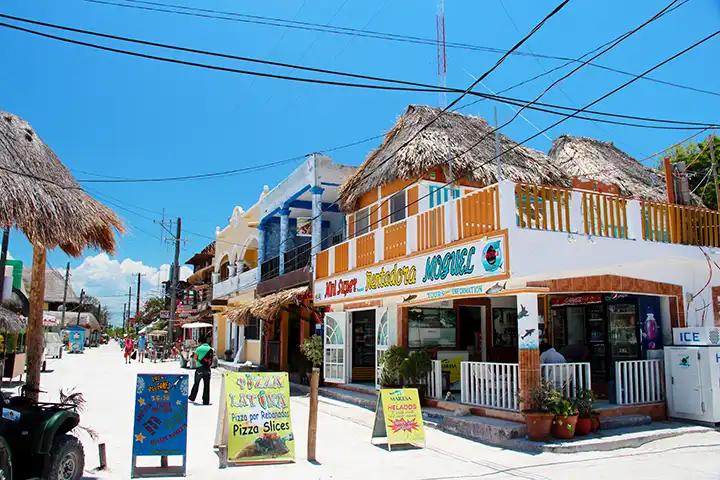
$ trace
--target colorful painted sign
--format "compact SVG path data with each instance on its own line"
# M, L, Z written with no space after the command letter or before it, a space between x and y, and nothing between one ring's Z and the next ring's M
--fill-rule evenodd
M602 295L580 295L578 296L570 296L566 297L552 298L550 302L552 306L565 306L580 305L598 303L602 302Z
M235 463L273 463L294 461L294 439L291 419L289 381L287 372L278 373L226 373L225 380L226 406L228 418L228 437L227 441L228 461Z
M300 217L296 218L297 224L296 236L306 237L310 237L312 234L312 218L308 217Z
M516 297L517 307L518 349L539 349L539 322L537 296L533 294L518 294Z
M132 457L143 456L157 456L186 455L187 443L188 374L138 374L136 382Z
M314 299L316 304L355 299L382 294L402 294L416 290L425 290L470 280L503 275L507 272L507 266L504 235L468 243L464 245L427 254L415 256L392 263L383 264L314 282ZM440 290L436 299L443 298L445 290Z
M381 389L376 408L375 422L371 438L387 438L388 450L393 445L403 444L424 445L426 441L421 408L417 389L408 388L404 389Z
M68 329L69 347L69 351L72 353L79 353L83 352L85 341L85 330L83 327L79 327L71 327Z

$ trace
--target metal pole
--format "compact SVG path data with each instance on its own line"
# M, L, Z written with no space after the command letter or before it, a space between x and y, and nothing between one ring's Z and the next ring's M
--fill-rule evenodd
M131 316L130 311L131 313L132 299L132 286L130 286L129 289L128 296L127 311L128 327L128 331L130 328L130 320Z
M170 302L169 322L168 327L168 335L169 343L172 344L174 340L173 335L173 328L176 317L176 309L177 287L179 276L179 266L178 264L179 260L181 236L181 218L177 218L177 233L175 239L175 250L172 276L171 281Z
M500 163L500 134L498 126L499 125L498 118L497 107L494 108L495 132L495 150L497 170L497 180L499 183L502 179Z
M141 273L138 273L137 285L137 289L136 296L137 294L136 313L136 320L139 316L140 306L140 299L141 279Z
M4 299L3 298L4 284L6 263L7 261L7 256L9 240L9 227L4 229L3 234L2 245L2 249L0 252L0 300Z
M82 307L84 299L84 295L85 295L84 289L82 289L81 292L80 299L80 303L78 308L78 312L77 321L76 325L79 326L80 317L82 312Z
M64 288L62 308L61 317L60 327L62 328L66 327L64 322L67 305L66 306L68 286L69 282L69 278L70 262L67 262L66 266L66 270L64 284Z
M122 320L123 330L123 334L125 334L127 333L126 326L126 310L127 306L124 302L123 307L123 315Z
M718 183L716 163L715 163L714 140L714 135L710 135L709 139L710 145L711 166L712 170L716 195L716 206L719 211L720 209L720 187Z

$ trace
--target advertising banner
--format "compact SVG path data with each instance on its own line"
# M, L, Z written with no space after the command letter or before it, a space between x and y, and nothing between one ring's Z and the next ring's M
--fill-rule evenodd
M69 351L72 353L76 353L83 352L84 348L85 338L85 330L81 327L72 327L68 329L69 333Z
M145 456L161 456L186 455L187 443L188 376L184 374L138 374L136 382L132 457Z
M226 373L225 378L225 399L227 415L227 449L228 461L234 463L274 463L294 461L294 439L291 422L289 380L286 372L278 373Z
M388 449L391 450L391 446L401 444L426 445L425 433L418 393L417 389L407 388L403 389L381 389L376 410L375 421L371 438L387 438Z
M312 217L297 217L297 223L296 236L309 237L312 235Z
M427 290L473 280L489 281L493 278L503 277L507 274L506 245L505 235L497 235L454 247L368 267L314 282L314 302L318 304L355 300L380 294L386 295L411 293L416 290ZM408 295L408 301L415 299L417 295Z

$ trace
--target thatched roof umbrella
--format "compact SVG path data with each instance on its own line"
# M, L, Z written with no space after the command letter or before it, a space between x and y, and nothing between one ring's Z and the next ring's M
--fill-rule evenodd
M667 202L667 190L664 175L660 172L643 165L626 153L619 149L611 142L606 142L591 138L566 135L562 135L554 140L548 155L552 162L571 176L583 177L596 180L608 184L615 184L620 188L620 195L661 202ZM691 201L696 205L702 206L702 202L696 195L692 195Z
M0 332L7 332L16 333L20 332L28 327L24 318L13 312L3 307L0 307Z
M42 329L46 250L58 247L70 255L78 257L86 247L97 248L110 253L115 252L115 231L124 232L121 221L113 211L91 198L79 185L57 156L40 138L28 122L14 115L0 111L0 228L19 228L33 245L32 279L30 297L30 312L28 330L28 351L27 382L30 387L39 388L43 337Z
M357 200L363 194L379 186L399 179L412 180L438 166L443 167L447 173L448 158L453 158L453 175L456 180L465 178L483 185L489 185L497 182L497 168L495 158L494 134L489 134L494 128L482 118L450 112L445 113L404 148L399 149L422 128L440 114L441 109L427 106L410 105L394 126L387 133L380 147L370 153L365 161L340 189L340 207L345 211L353 211ZM519 146L502 156L501 173L504 180L561 186L570 186L570 179L565 173L550 162L544 153L523 146ZM500 134L501 153L518 143ZM479 145L469 150L479 140Z

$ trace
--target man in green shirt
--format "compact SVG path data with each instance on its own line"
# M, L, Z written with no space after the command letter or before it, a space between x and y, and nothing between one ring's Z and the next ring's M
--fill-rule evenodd
M194 382L189 398L190 402L194 402L197 395L201 379L203 384L203 405L209 405L210 401L210 385L211 369L214 358L214 351L207 342L206 337L201 335L199 339L200 346L198 346L193 356L196 368Z

